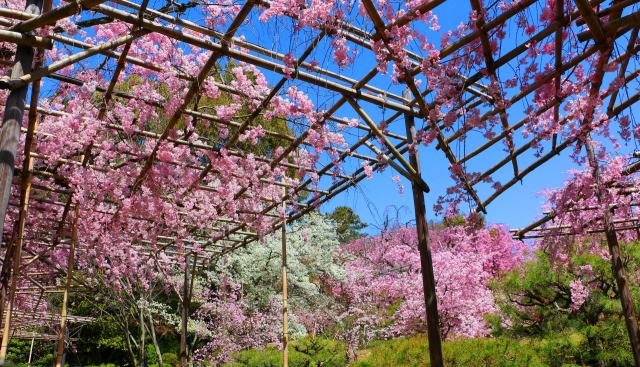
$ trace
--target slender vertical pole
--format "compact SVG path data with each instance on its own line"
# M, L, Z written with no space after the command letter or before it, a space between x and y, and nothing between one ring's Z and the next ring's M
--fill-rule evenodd
M141 366L147 367L147 360L145 340L146 338L146 330L144 316L144 308L145 310L144 304L141 304L139 312L140 332L140 356Z
M158 361L158 366L160 367L164 367L163 363L161 349L160 349L156 335L153 317L152 316L151 310L148 310L148 317L149 321L150 331L152 338Z
M619 242L610 210L604 210L603 217L604 230L611 258L612 271L618 288L618 292L629 337L632 351L636 367L640 367L640 337L638 323L627 279L626 273L621 255ZM585 139L585 146L589 162L596 185L596 195L599 203L602 204L602 198L604 187L601 179L599 163L595 154L590 136Z
M60 328L58 336L55 358L55 367L59 367L63 366L63 362L65 338L67 334L67 308L70 288L73 277L73 271L75 259L75 251L77 244L77 228L79 213L79 206L76 202L72 231L72 237L69 250L65 288L63 295L62 307L60 317Z
M33 337L30 344L30 348L28 360L27 364L31 364L32 357L34 345L35 337Z
M427 323L429 354L431 365L433 367L442 367L443 363L442 359L441 338L439 327L439 320L432 257L429 241L427 224L426 219L426 211L423 191L413 180L411 184L412 188L418 243L418 247L420 258ZM416 131L413 116L409 114L405 114L405 120L407 140L409 145L415 143ZM417 149L410 156L410 163L416 172L420 177L420 167ZM410 98L410 93L407 89L405 93L409 92L409 95L404 98Z
M184 276L183 293L183 297L181 315L181 334L179 350L179 367L186 367L188 363L187 352L187 330L189 313L190 293L189 269L190 267L190 258L186 255L185 262Z
M286 202L284 198L286 195L286 190L284 185L282 189L283 194L282 211L281 241L281 266L282 288L282 319L283 323L282 328L282 337L283 359L283 367L288 367L288 346L289 340L288 335L287 304L287 263L286 230Z

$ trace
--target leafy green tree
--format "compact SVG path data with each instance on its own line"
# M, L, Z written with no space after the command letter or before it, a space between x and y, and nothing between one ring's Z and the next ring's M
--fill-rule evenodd
M340 206L335 208L333 212L329 216L330 219L336 222L337 226L336 232L340 243L346 243L352 240L363 236L363 234L359 231L367 227L367 226L353 210L349 207L344 206Z

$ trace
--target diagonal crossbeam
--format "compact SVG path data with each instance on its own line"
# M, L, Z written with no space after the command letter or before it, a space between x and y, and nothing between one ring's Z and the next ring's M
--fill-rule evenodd
M407 85L419 107L423 118L428 122L430 126L436 133L436 137L440 147L444 152L446 157L452 166L460 166L449 145L447 144L440 128L437 124L429 118L429 109L420 92L416 85L410 70L402 70L402 75L404 75L402 82ZM369 16L374 24L376 31L381 34L385 31L385 25L376 8L370 0L362 0ZM467 178L465 173L455 168L455 173L459 178L468 194L472 197L480 211L486 212L481 200ZM388 43L388 39L384 36L382 39L385 45L389 50L391 57L395 61L399 68L404 68L401 66L402 61L398 59L396 54L391 48Z

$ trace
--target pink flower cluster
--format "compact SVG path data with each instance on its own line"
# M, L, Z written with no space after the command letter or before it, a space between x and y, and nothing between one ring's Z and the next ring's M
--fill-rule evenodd
M349 319L355 317L366 325L367 334L357 337L366 340L375 337L389 337L401 335L409 335L426 330L424 299L416 232L415 228L402 227L387 231L378 236L358 239L344 246L342 255L346 260L347 280L334 286L334 292L347 307L342 317ZM488 283L522 262L527 247L522 243L514 240L505 228L495 225L485 227L469 222L465 225L446 227L440 226L429 228L440 316L440 326L444 337L466 336L471 337L486 335L489 330L484 320L485 315L498 312Z

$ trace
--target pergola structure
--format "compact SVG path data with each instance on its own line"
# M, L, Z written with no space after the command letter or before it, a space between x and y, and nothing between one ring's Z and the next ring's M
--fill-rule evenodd
M248 157L240 139L291 85L317 95L319 116L315 122L287 119L288 132L266 130L263 134L285 141L284 149L254 158L271 169L304 171L302 178L294 182L263 176L262 183L283 188L284 195L252 198L260 209L213 220L199 238L177 247L178 234L162 234L152 246L147 239L132 240L131 247L141 253L179 258L199 256L192 267L258 240L261 234L251 229L243 218L263 217L270 221L270 231L277 231L368 177L368 167L375 169L391 166L412 184L424 284L431 366L442 366L434 277L429 249L424 194L430 189L421 177L417 146L429 135L449 164L459 194L482 213L496 198L556 155L584 141L595 125L573 134L563 133L563 127L577 117L561 115L572 94L560 92L578 68L596 69L587 87L605 103L605 112L610 119L631 111L638 99L636 62L640 21L636 1L556 0L554 9L546 9L547 1L521 0L505 5L469 0L475 17L463 17L467 27L438 51L438 62L444 64L474 49L485 61L449 76L460 82L453 87L460 103L451 107L455 114L454 120L430 114L441 107L423 72L430 59L421 48L408 44L400 54L392 37L394 31L407 28L424 34L423 15L451 6L454 1L429 0L397 5L404 11L388 22L378 3L363 0L353 23L339 19L332 23L303 24L281 32L285 19L296 26L299 14L292 10L260 24L259 15L276 3L262 0L217 3L110 0L80 0L53 7L51 0L28 0L25 9L0 8L0 41L18 46L4 48L4 62L12 72L0 79L0 86L9 91L4 107L0 151L1 218L13 210L18 215L4 226L3 243L6 249L0 278L5 315L0 359L4 359L9 338L22 335L14 330L24 330L13 303L18 293L27 292L37 295L60 291L63 295L57 352L59 366L62 362L69 292L85 284L74 272L76 259L89 255L77 233L82 208L73 200L74 190L65 184L64 167L79 167L97 172L110 172L123 168L120 164L100 165L92 157L93 146L89 141L75 157L52 158L37 152L37 143L49 137L38 130L40 120L64 118L69 112L40 103L42 90L86 86L88 82L67 69L95 68L106 78L93 86L101 101L96 119L113 136L125 133L151 144L151 152L130 164L137 166L137 177L127 190L132 195L141 190L150 171L159 164L159 152L168 145L219 154L222 148L235 157ZM142 103L163 109L161 101L141 98L122 87L122 79L129 67L158 74L171 73L187 84L182 99L162 127L139 126L132 130L107 118L113 102ZM252 101L250 109L226 119L197 106L206 80L227 60L255 67L269 77L269 92L256 98L221 78L214 83L222 92ZM195 49L209 53L197 72L183 71L178 64L171 70L129 50L153 34L169 38L177 50ZM543 60L554 66L538 72L536 80L518 83L519 88L494 87L511 78L533 44L548 43L550 51ZM323 147L314 166L306 166L291 158L313 147L310 138L321 124L348 135L347 147ZM234 130L230 138L194 142L174 133L185 117L197 122L208 121ZM117 22L127 28L119 37L92 44L54 24L70 20L90 34L102 25ZM332 48L331 41L339 37L358 52L358 63L347 72L330 61L318 63ZM496 48L497 35L508 27L517 28L522 16L533 18L551 10L554 15L549 24L530 33L515 32ZM184 195L197 191L218 194L210 181L225 174L208 162L188 167L200 173ZM237 7L223 31L209 25L194 7ZM551 113L558 127L549 137L521 135L537 117ZM526 111L525 106L543 87L555 90L553 98ZM295 38L295 50L288 53L275 40L283 36ZM50 60L42 56L51 48L71 50L67 56ZM64 267L52 260L50 255L62 248L69 255ZM50 225L31 228L30 219L34 214L48 218ZM604 77L605 71L616 66L619 87L609 88L612 78ZM55 269L55 275L31 270L38 262ZM190 267L185 268L184 299L189 299ZM235 188L234 199L243 200L250 186ZM467 124L466 111L477 111L476 124ZM387 68L379 66L386 62L396 67L393 82ZM185 339L188 307L183 307L183 335ZM500 178L502 184L489 187L487 181ZM107 215L117 215L118 210L101 209ZM186 350L181 350L181 363L186 363ZM48 251L34 251L35 243ZM19 152L18 137L25 143ZM357 124L343 116L357 117ZM22 153L21 165L14 164ZM595 57L601 62L589 65Z

